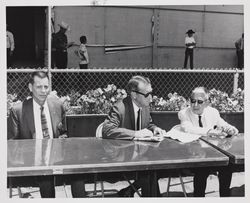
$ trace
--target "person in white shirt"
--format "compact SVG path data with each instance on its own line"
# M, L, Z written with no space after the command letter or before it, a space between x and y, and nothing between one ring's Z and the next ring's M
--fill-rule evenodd
M187 35L189 35L185 37L185 45L186 47L185 54L184 67L186 70L187 66L188 58L190 58L190 69L193 69L193 49L195 48L196 44L195 40L193 36L193 35L195 32L191 29L186 32Z
M15 47L14 39L14 35L9 31L7 29L6 34L6 38L7 42L6 40L7 52L7 68L12 66L12 58Z
M80 45L79 49L75 52L78 57L80 58L80 62L79 63L80 69L86 69L88 68L89 60L88 52L86 46L87 40L86 36L81 36L80 39L81 44Z
M204 136L219 136L234 135L238 134L238 130L233 126L229 124L220 117L218 110L209 106L209 93L207 89L203 87L197 87L192 91L190 99L191 106L179 111L178 116L182 130L185 132L203 135ZM194 197L204 197L206 188L207 177L209 176L210 170L206 168L200 168L195 172L194 179ZM226 196L230 196L230 186L232 175L232 171L227 168L223 168L218 170L219 174L218 176L219 180L219 188L220 196L224 197Z

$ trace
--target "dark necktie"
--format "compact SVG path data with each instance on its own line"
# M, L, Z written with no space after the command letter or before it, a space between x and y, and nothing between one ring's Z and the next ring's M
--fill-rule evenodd
M50 138L48 128L46 117L44 112L44 108L45 107L41 106L41 122L42 130L43 138L48 139Z
M141 120L141 109L138 110L137 121L137 130L141 130L141 124L140 126Z
M203 127L203 125L201 119L201 115L197 116L199 117L199 127Z

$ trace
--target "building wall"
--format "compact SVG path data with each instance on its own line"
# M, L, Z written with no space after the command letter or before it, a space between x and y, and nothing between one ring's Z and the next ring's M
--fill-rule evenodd
M182 68L183 66L185 47L184 43L185 33L188 29L192 29L196 32L195 36L197 43L197 47L195 50L194 63L196 68L227 68L236 66L236 60L234 43L241 35L244 30L243 11L243 6L237 5L225 5L227 6L211 5L207 6L200 5L196 6L168 6L146 7L99 7L89 6L55 7L53 8L56 32L59 30L58 23L64 21L70 25L71 30L67 32L68 40L78 43L80 35L86 35L88 40L88 50L90 58L89 68L101 67L103 68L160 68ZM148 46L144 48L126 51L122 51L110 54L105 54L104 49L104 44L124 44L131 45L131 44ZM77 47L73 47L68 50L69 61L68 66L69 68L78 66L78 59L74 52ZM157 13L154 17L154 27L155 37L154 42L152 36L152 16ZM153 53L157 53L156 59L158 66L153 67Z

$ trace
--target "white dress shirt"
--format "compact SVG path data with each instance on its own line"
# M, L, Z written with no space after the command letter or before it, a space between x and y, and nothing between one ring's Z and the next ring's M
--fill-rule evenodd
M194 43L195 43L195 41L194 37L190 37L186 36L185 39L185 44ZM193 45L191 46L187 46L187 48L192 49L196 46Z
M199 119L198 115L193 113L191 109L191 107L186 108L178 112L178 117L181 123L181 127L184 132L197 134L206 135L207 133L210 129L214 129L215 126L220 127L232 127L232 126L222 119L217 109L216 109L209 106L204 109L202 116L201 114L201 120L203 127L199 127Z
M7 48L10 48L11 51L13 51L15 47L14 42L14 37L12 33L8 31L6 31L7 42L6 43Z
M33 98L33 105L34 121L36 137L36 139L43 139L42 127L41 122L41 107ZM53 132L52 127L50 114L48 106L47 101L45 101L44 106L44 111L47 122L49 134L50 138L53 138Z

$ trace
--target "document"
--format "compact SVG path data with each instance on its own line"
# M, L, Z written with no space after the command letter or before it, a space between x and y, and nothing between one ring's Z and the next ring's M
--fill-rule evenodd
M175 126L169 131L163 134L165 135L162 136L167 137L169 137L173 139L179 140L180 142L185 143L191 142L200 138L202 136L200 135L188 133L182 131L180 125L177 125Z

